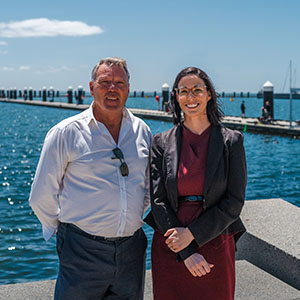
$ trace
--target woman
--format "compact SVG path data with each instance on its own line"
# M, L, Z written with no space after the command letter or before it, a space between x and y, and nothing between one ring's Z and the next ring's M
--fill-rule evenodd
M235 243L245 230L239 216L243 206L246 186L246 165L242 133L225 128L221 124L222 113L218 105L216 92L207 74L198 68L190 67L183 70L177 75L171 94L170 102L175 126L167 131L154 136L151 152L151 211L145 221L155 229L152 245L152 266L153 292L155 300L180 299L186 299L225 300L234 299L235 277Z

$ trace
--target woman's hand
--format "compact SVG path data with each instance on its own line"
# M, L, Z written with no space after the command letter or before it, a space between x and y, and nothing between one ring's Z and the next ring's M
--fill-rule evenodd
M212 267L214 267L214 265L207 262L204 257L200 254L198 253L194 253L194 254L185 259L184 262L185 265L192 275L195 277L199 276L200 277L210 273Z
M175 252L176 253L182 250L188 246L194 239L193 235L192 234L188 228L180 227L175 227L177 228L172 228L166 231L165 235L163 236L168 237L165 242L171 251Z

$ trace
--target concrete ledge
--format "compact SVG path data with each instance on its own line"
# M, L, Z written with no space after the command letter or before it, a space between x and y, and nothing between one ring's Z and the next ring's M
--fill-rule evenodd
M235 300L293 300L300 299L300 291L292 287L278 279L260 269L248 262L243 260L236 262L236 289Z
M247 229L247 231L238 242L238 246L237 259L242 259L246 260L292 286L300 290L300 212L299 208L281 199L269 199L265 200L246 201L242 214L242 218Z
M272 299L289 300L293 300L300 299L300 292L285 283L245 261L237 261L236 266L236 293L235 300L268 300ZM21 284L0 285L0 299L29 300L53 300L54 292L55 280L50 280L48 281L44 281L32 282ZM152 291L152 287L151 270L147 270L146 275L145 292L144 300L153 300Z

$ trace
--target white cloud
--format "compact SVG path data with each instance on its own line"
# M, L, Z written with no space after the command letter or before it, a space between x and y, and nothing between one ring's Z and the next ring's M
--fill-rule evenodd
M7 46L7 42L3 41L0 41L0 46Z
M2 71L9 72L10 71L14 71L14 68L5 66L3 67L1 67L0 70Z
M50 65L45 68L44 69L35 71L36 74L54 73L69 71L74 71L74 68L69 67L64 65L62 66L50 66Z
M48 66L48 70L47 68L46 72L54 73L64 71L72 71L73 69L67 66L62 66L58 67Z
M86 36L91 35L100 34L104 31L98 26L90 26L83 22L79 21L70 21L50 20L46 18L40 18L36 19L30 19L18 22L0 23L0 37L12 38L23 37L43 37L66 36Z
M30 68L30 66L21 66L20 65L19 70L23 71L31 69Z

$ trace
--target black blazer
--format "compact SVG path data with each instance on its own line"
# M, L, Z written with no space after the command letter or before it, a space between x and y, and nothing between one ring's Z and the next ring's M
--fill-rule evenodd
M188 226L195 239L188 247L179 252L178 260L183 260L195 252L197 248L210 241L222 233L235 233L236 240L246 230L239 216L244 203L247 175L245 153L243 145L243 136L240 132L228 129L220 125L216 126L212 126L211 134L208 147L204 191L204 200L203 204L204 210L200 217L198 218ZM177 182L177 175L181 149L182 127L178 125L167 131L162 133L156 134L153 138L150 157L150 164L151 168L150 175L151 208L150 212L145 219L145 222L162 233L173 227L183 227L176 215L178 205Z

